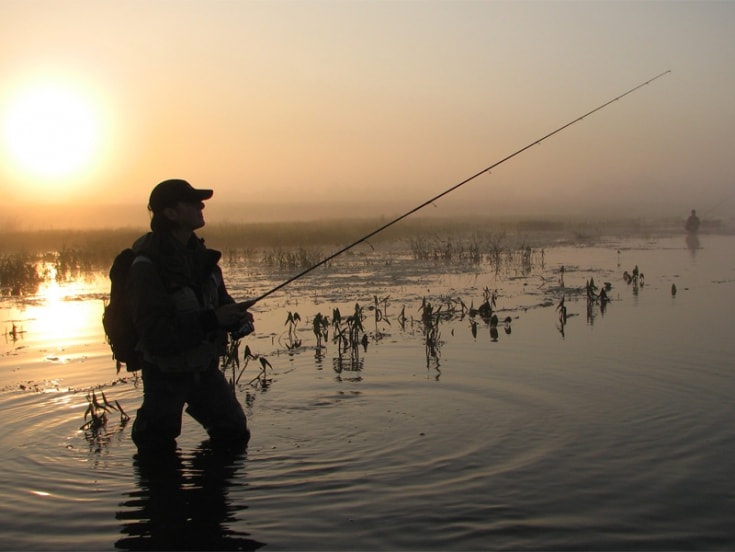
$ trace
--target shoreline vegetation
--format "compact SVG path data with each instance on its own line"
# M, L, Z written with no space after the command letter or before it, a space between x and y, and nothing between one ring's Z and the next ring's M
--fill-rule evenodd
M408 252L416 260L448 260L476 264L502 251L511 252L567 244L590 245L606 238L625 237L653 238L684 234L682 219L631 219L589 220L554 218L493 218L485 217L423 218L418 216L403 220L378 233L366 242L371 249L382 250L392 248ZM108 270L116 254L145 232L146 227L112 229L62 230L45 230L6 232L0 250L0 289L3 297L35 294L41 283L48 280L67 281L89 272ZM200 232L208 245L223 252L224 260L245 257L248 261L279 269L306 268L333 252L352 243L389 222L386 218L240 223L210 223ZM703 223L702 233L732 233L733 229L718 221Z

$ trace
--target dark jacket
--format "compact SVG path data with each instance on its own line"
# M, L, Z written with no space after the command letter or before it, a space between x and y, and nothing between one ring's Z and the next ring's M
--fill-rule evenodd
M227 341L227 332L218 326L214 310L219 306L235 302L226 290L218 263L222 253L205 247L203 241L194 234L186 247L168 234L148 233L135 242L132 249L139 255L133 263L128 280L127 296L139 340L137 347L146 363L155 365L165 372L190 372L204 370L216 364L219 357L224 353Z

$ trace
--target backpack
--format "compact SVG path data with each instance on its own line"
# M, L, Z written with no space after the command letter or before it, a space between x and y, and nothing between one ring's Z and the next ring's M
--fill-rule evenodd
M116 362L116 367L118 374L124 363L128 372L139 371L141 362L135 348L138 338L133 322L132 316L126 298L126 289L129 272L136 259L146 262L153 262L147 257L137 254L130 248L126 248L119 253L114 260L109 273L111 282L110 299L104 310L102 321L107 341L113 353L112 357Z

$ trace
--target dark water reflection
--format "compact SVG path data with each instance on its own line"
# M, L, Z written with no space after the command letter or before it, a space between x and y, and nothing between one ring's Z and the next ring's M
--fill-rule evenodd
M700 241L698 235L695 233L688 233L685 239L687 248L693 258L696 254L697 250L700 249Z
M227 494L231 487L245 485L238 473L246 458L245 451L222 450L211 447L206 441L187 458L178 451L167 455L146 456L136 455L133 465L138 489L127 494L127 499L120 504L124 508L117 513L116 518L123 521L122 533L126 535L114 544L118 549L133 550L256 550L265 544L249 538L248 533L228 529L227 524L238 520L237 513L247 506L231 503Z

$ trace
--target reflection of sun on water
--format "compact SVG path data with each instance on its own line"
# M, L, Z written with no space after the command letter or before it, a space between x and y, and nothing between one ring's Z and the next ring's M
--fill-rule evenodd
M76 300L86 289L83 282L77 281L61 284L51 279L39 288L38 297L41 301L38 306L32 309L36 312L30 313L34 319L34 331L41 340L51 342L65 342L72 343L84 338L99 320L91 319L100 313L96 310L89 308L89 301Z

